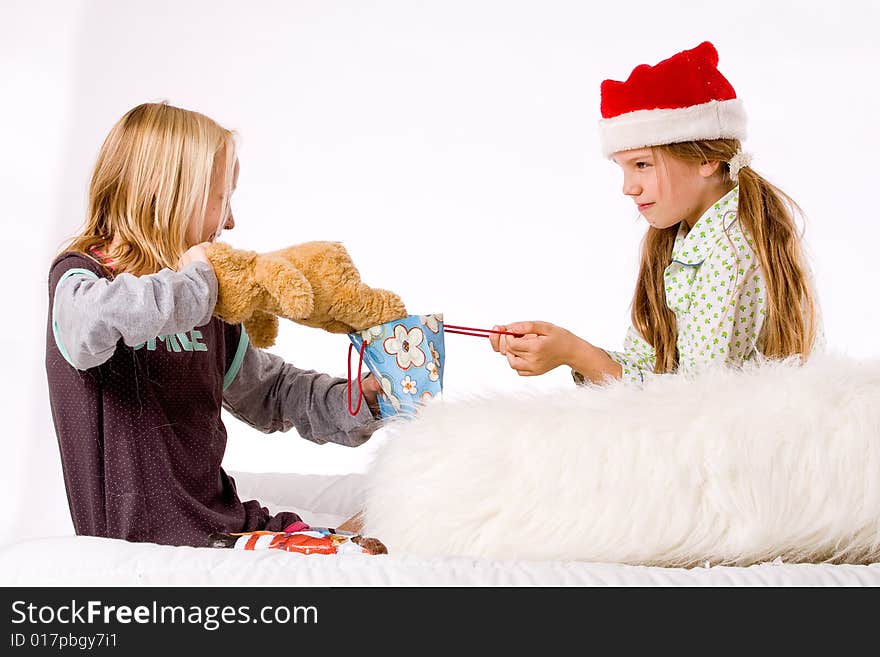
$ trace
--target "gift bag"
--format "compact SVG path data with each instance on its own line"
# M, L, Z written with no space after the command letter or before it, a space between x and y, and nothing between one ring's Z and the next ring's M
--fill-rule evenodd
M379 407L383 418L398 415L414 415L420 405L438 396L442 392L445 354L443 316L439 314L425 315L412 315L361 331L349 333L349 411L353 416L358 413L362 400L362 390L353 408L351 365L353 348L358 352L358 371L356 381L360 385L363 363L380 384L382 389L378 396Z

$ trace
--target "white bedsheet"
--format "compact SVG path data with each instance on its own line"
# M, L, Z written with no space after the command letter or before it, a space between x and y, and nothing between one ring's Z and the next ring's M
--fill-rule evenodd
M720 567L682 569L644 567L600 563L499 561L447 557L426 559L405 555L317 555L307 556L275 551L249 552L220 549L162 546L91 537L57 537L25 541L0 550L0 583L4 586L276 586L617 586L755 586L766 585L839 586L880 585L880 564L857 566L817 564L762 564L744 568Z
M0 586L321 586L778 586L880 586L880 563L867 566L765 563L747 568L717 567L685 569L658 568L599 563L484 560L456 557L426 559L405 554L309 556L274 551L250 552L221 549L165 546L91 537L60 536L27 540L0 547ZM337 476L239 473L235 476L242 499L257 498L274 510L295 510L310 524L332 526L356 512L357 498L364 480L362 475Z

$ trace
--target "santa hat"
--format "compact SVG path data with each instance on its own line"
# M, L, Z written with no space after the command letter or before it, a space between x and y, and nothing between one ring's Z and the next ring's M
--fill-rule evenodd
M601 113L603 118L599 121L600 140L603 153L607 158L617 151L689 141L727 138L743 140L746 136L746 113L731 84L717 69L718 54L714 46L707 41L690 50L680 52L654 66L642 65L635 68L626 81L604 80L601 86Z

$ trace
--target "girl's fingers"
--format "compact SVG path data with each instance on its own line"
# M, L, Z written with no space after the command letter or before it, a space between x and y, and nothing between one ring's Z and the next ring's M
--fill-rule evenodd
M515 370L519 376L534 376L535 374L529 361L513 353L509 353L507 358L511 368Z
M505 337L498 334L489 333L489 340L492 347L495 352L499 352L500 348L500 338ZM502 331L506 330L504 327L495 325L497 326L493 326L493 330L498 331Z
M493 350L505 356L509 356L512 353L516 355L525 355L530 353L534 350L535 344L535 339L540 335L533 331L531 334L527 333L522 337L518 338L504 334L489 334L489 340ZM521 333L524 331L516 330L512 327L519 327L535 329L539 323L533 322L521 322L516 324L506 325L499 325L493 326L493 330L500 331Z
M507 355L507 359L510 367L518 371L530 368L529 367L528 362L522 357L513 353L509 352Z
M528 335L521 338L516 338L505 336L507 340L506 346L507 350L516 354L521 355L531 353L535 351L538 344L536 340L538 336Z
M543 335L547 333L547 328L549 325L545 322L529 321L527 322L518 322L508 325L507 330L514 333L523 334Z

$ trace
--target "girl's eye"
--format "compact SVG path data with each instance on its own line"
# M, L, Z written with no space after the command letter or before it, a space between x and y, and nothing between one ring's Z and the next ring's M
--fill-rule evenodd
M650 166L650 163L649 163L641 161L635 163L637 164L635 165L637 169L642 169L646 168Z

